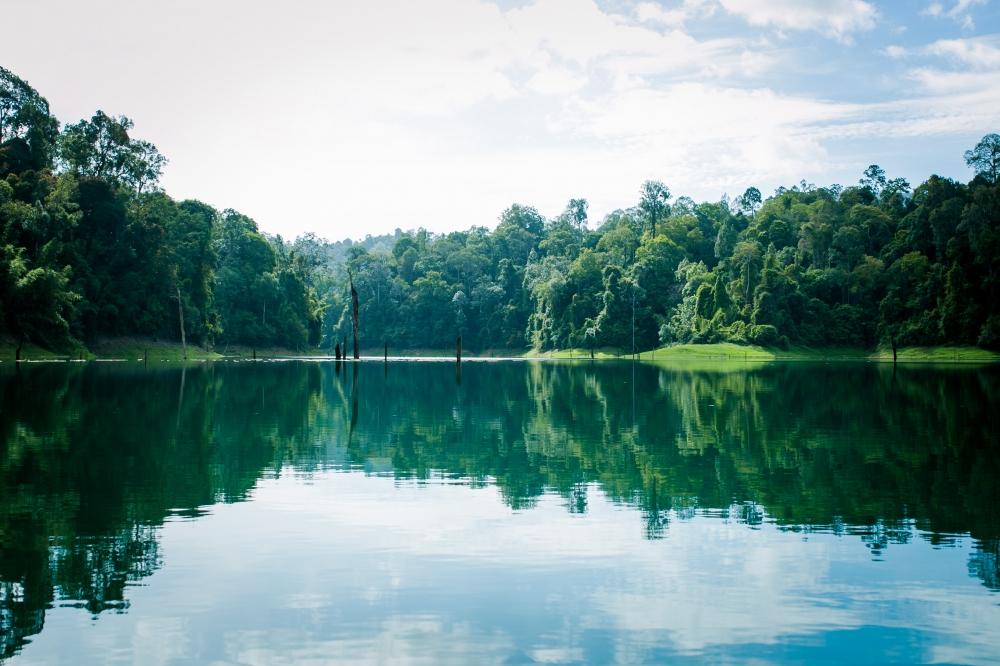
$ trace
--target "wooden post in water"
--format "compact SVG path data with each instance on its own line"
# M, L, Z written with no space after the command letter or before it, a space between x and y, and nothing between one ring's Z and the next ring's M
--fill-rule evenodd
M384 348L384 362L386 362L387 364L388 350L388 345L386 340Z
M459 334L456 339L456 358L457 362L461 363L462 351L462 338Z

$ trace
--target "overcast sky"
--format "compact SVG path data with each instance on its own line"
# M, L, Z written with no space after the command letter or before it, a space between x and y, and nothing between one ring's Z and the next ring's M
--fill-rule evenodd
M0 62L40 90L61 122L73 122L99 109L133 118L135 136L153 141L170 160L161 183L174 198L198 198L220 208L232 207L256 219L263 230L291 237L310 230L330 240L422 226L437 232L493 224L512 201L536 206L546 216L556 215L573 196L590 200L592 222L615 209L635 205L642 180L663 179L674 194L714 200L755 185L768 195L778 185L853 183L872 161L916 184L932 173L969 180L961 154L987 132L1000 131L1000 7L987 0L896 1L834 0L696 0L657 2L538 0L494 3L476 0L347 2L234 0L3 0L4 37L0 44Z

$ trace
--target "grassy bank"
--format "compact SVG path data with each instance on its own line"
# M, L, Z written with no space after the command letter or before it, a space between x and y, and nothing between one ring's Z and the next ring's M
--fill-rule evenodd
M789 349L769 348L751 345L739 345L731 343L689 344L667 346L637 354L639 360L660 361L871 361L892 361L892 351L888 348L880 348L874 351L851 348L818 348L794 347ZM898 350L897 357L900 362L946 363L988 363L1000 361L1000 354L975 347L936 346L932 347L906 347ZM590 359L590 351L583 349L569 349L547 352L529 352L525 357L536 358L571 359ZM594 352L596 359L630 358L618 350L605 348Z
M971 363L1000 362L1000 353L973 347L945 346L938 346L934 347L912 347L902 348L897 351L898 361L938 363ZM890 348L881 348L869 355L869 360L892 361L892 352Z
M25 361L92 360L123 360L134 361L146 358L150 361L177 361L184 360L184 350L179 343L127 338L104 340L89 347L76 346L58 350L52 350L26 343L21 352L21 359ZM219 354L190 344L187 348L187 360L210 360L222 358ZM16 355L16 344L6 341L0 341L0 362L14 362Z
M26 342L21 351L21 359L26 360L65 360L69 358L77 359L82 354L84 358L88 358L89 351L82 349L69 349L58 351L49 350ZM17 343L6 340L0 340L0 362L13 362L16 358Z
M140 360L147 358L150 362L157 361L180 361L185 359L185 351L180 343L168 341L155 341L138 338L121 338L103 340L91 346L91 357L95 359ZM214 360L222 357L217 352L206 350L195 345L188 345L186 351L188 360Z
M798 347L783 349L726 343L673 345L639 353L637 357L644 361L702 361L709 362L728 361L751 362L788 361L859 361L892 362L892 350L884 346L874 351L848 348L812 348ZM151 362L184 360L184 351L179 343L132 338L105 339L88 349L81 347L53 350L25 343L20 357L25 361L84 360L117 360L140 361L146 358ZM898 361L910 363L987 363L1000 362L1000 353L972 347L936 346L932 347L907 347L898 349ZM239 346L227 346L209 350L193 345L187 345L187 359L192 361L253 358L264 359L326 357L331 355L328 349L315 349L300 351L281 348L258 348ZM477 353L465 351L463 355L469 358L508 358L567 359L586 360L591 358L590 350L577 348L543 352L531 351L526 353L513 350L488 350ZM428 349L389 349L390 357L454 358L454 350ZM595 349L593 358L598 360L629 359L630 355L614 348ZM0 362L13 362L17 346L9 340L0 340ZM383 348L362 349L362 357L381 357Z
M521 355L526 358L553 359L591 359L591 353L590 349L574 348L570 349L543 351L530 351ZM616 349L612 348L599 348L594 350L593 354L593 358L607 360L623 357L623 353Z

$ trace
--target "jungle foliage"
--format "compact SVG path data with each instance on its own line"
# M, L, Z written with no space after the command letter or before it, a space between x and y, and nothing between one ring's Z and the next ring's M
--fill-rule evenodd
M856 185L820 187L804 182L766 198L753 186L735 199L698 203L653 180L642 184L636 205L590 224L586 199L571 199L562 213L548 220L531 207L515 203L501 214L498 225L436 235L422 229L332 243L308 233L292 242L262 233L252 219L234 210L219 211L199 201L174 201L157 186L166 159L152 143L132 136L132 121L100 112L60 129L45 100L23 80L0 67L0 336L53 348L113 336L142 336L179 341L181 314L188 339L204 346L236 344L294 348L331 347L351 334L348 270L359 293L362 348L449 348L460 334L469 350L598 347L641 350L676 342L733 342L766 345L850 346L964 344L1000 349L1000 136L990 133L964 155L976 178L966 184L934 175L915 188L872 164Z

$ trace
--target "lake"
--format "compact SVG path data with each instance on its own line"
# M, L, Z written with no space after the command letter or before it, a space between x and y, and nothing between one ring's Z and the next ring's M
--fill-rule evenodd
M618 362L365 362L287 362L25 364L0 368L0 656L11 664L412 662L417 663L641 663L992 662L1000 658L1000 368L901 366L870 364L637 364Z

